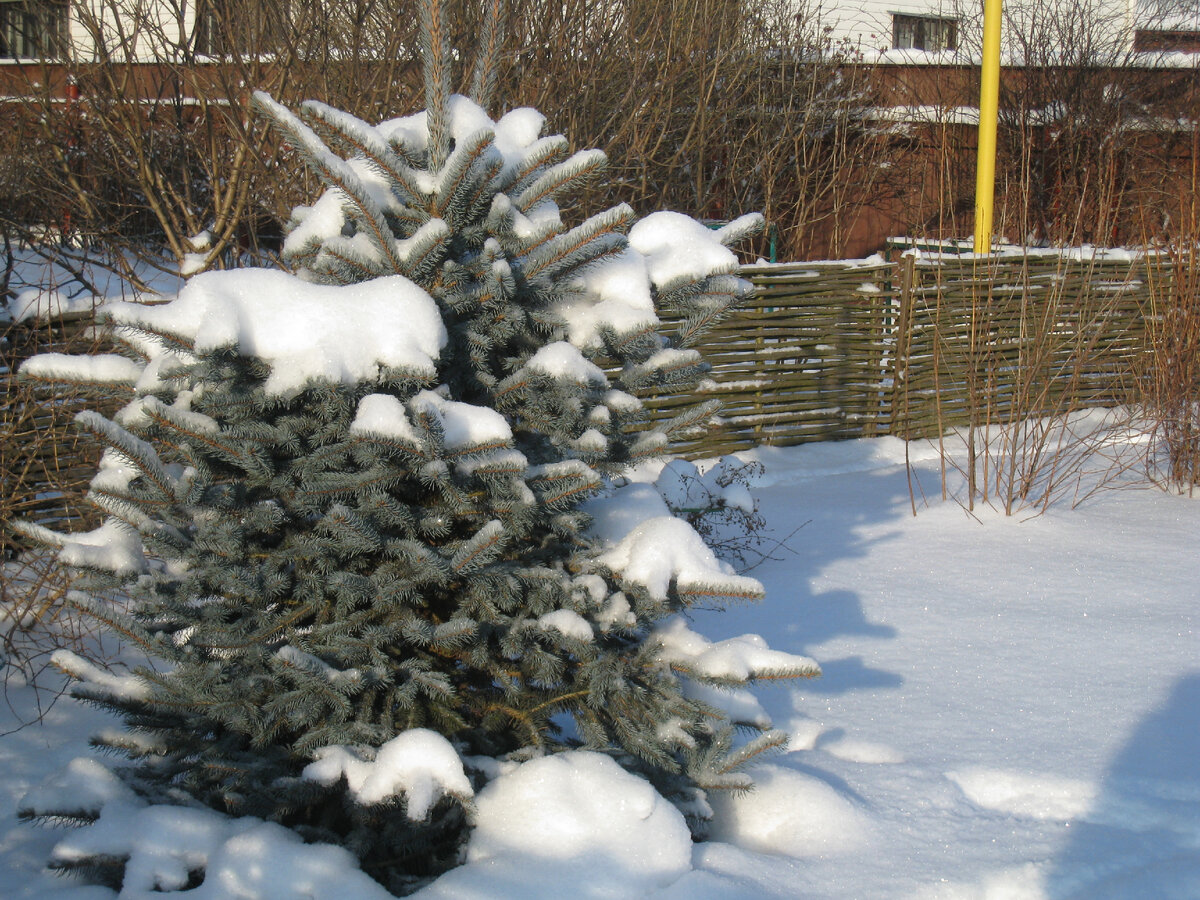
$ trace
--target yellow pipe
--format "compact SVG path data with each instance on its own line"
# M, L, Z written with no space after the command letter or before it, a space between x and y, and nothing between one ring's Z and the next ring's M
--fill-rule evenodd
M999 84L1002 7L1002 0L984 0L984 24L980 95L975 212L974 250L978 255L990 252L992 233Z

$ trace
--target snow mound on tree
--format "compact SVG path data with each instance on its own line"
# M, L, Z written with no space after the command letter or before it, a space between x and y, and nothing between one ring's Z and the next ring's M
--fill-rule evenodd
M593 519L589 531L605 549L597 558L597 562L621 578L626 585L640 585L655 599L665 599L672 585L682 594L720 596L730 599L762 597L763 586L755 579L737 574L732 566L719 558L689 523L672 515L671 510L655 486L636 482L610 489L607 495L590 500L581 507Z
M474 795L456 751L444 737L427 729L411 729L382 745L371 760L359 748L337 745L323 748L316 753L317 760L304 768L303 777L327 785L335 784L344 775L351 792L360 803L372 805L402 794L406 798L408 818L415 821L423 820L436 803L446 795L466 800Z
M717 642L711 641L689 628L686 619L674 615L652 633L661 646L659 657L696 675L742 681L776 672L790 673L807 668L814 674L820 672L816 661L793 654L771 649L759 634L747 634Z
M636 482L614 489L605 496L594 498L582 504L581 509L592 518L591 533L610 547L619 543L636 527L649 519L670 515L670 510L657 490L651 485Z
M605 326L621 333L653 328L659 321L655 311L645 258L633 248L626 248L621 252L585 268L573 282L580 292L576 297L558 304L555 311L565 320L570 343L583 348L601 346L601 333Z
M732 272L736 270L738 262L736 255L721 243L720 234L685 214L669 211L660 211L644 217L633 226L629 234L630 247L644 258L646 270L652 282L662 290L687 282L700 280L712 274Z
M670 585L674 581L681 592L702 592L711 587L723 594L757 597L763 594L762 585L756 579L737 575L729 564L719 560L700 535L685 521L669 516L659 516L640 523L610 550L598 557L600 563L621 576L623 581L643 585L655 599L666 599Z
M123 523L109 520L90 531L58 536L54 542L60 546L57 558L61 565L102 569L121 574L139 573L145 570L146 558L137 532ZM48 534L44 530L37 532Z
M426 900L446 900L506 896L560 900L566 891L583 898L619 898L639 896L673 883L691 869L692 841L683 816L644 780L624 770L608 756L576 750L533 760L490 783L478 796L475 827L467 848L467 864L446 874L416 896Z
M135 384L141 376L143 367L133 360L114 354L99 354L91 356L82 356L57 353L43 353L26 361L21 368L21 373L27 377L51 380L64 376L83 375L81 379L90 383Z
M598 366L588 360L571 344L561 341L548 344L539 349L526 363L526 369L544 373L554 377L566 379L581 384L595 383L602 385L608 383L605 374Z
M53 773L40 784L29 790L21 801L22 811L38 815L49 815L61 808L62 797L70 797L72 806L76 809L91 814L98 814L107 804L120 801L136 802L134 792L104 765L97 760L81 757L73 760L62 769Z
M442 429L445 446L448 450L504 445L512 440L512 431L505 417L493 409L447 399L432 391L424 391L417 394L410 402L410 407L419 414L427 416L438 421Z
M315 285L278 270L243 269L200 274L189 281L173 301L156 307L123 302L104 306L117 329L124 325L162 331L192 340L198 352L232 346L242 355L259 357L272 367L263 389L272 396L285 396L300 391L307 382L318 379L349 384L378 379L381 368L401 369L421 377L436 374L435 362L448 338L436 302L422 289L402 276L395 275L347 286Z

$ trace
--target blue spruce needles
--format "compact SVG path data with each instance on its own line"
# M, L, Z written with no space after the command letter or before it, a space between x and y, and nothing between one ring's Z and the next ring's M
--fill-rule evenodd
M77 603L159 662L137 672L139 690L111 690L66 656L61 665L80 679L79 695L119 712L133 737L104 737L101 742L132 759L126 780L152 801L185 801L282 822L310 839L341 842L359 856L366 870L397 892L452 865L470 819L470 792L487 777L478 757L524 758L579 746L609 753L679 804L703 832L703 790L748 787L737 766L784 740L761 717L722 701L722 691L758 679L814 675L815 664L748 642L713 647L672 617L690 604L754 600L762 586L720 564L687 523L661 514L601 535L589 500L638 460L663 453L673 433L703 426L715 409L703 403L652 429L638 395L692 390L706 367L688 343L748 291L726 246L761 224L751 215L716 233L677 213L658 213L640 221L623 205L568 228L557 204L603 169L599 150L568 155L563 137L541 137L541 115L517 108L494 122L475 99L449 94L451 58L437 1L424 7L427 111L374 125L312 101L294 113L259 93L253 103L327 186L314 205L296 209L284 248L285 271L239 270L198 275L166 305L110 304L105 311L123 355L102 360L36 359L22 371L30 379L119 387L131 399L113 419L86 412L78 423L108 448L90 496L108 518L98 533L59 536L32 525L20 526L81 571ZM402 784L381 796L358 793L346 772L389 754L403 738L457 754L464 769L416 805ZM675 335L662 334L663 309L683 322ZM486 39L494 55L497 4L491 4ZM492 91L495 78L476 70L476 89ZM759 734L736 746L736 726ZM120 864L100 868L119 883Z

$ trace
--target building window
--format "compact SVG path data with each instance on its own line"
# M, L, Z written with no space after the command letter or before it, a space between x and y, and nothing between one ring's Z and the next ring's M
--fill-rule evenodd
M67 22L67 0L0 0L0 59L41 59L62 57L65 45Z
M1136 29L1134 40L1134 52L1182 52L1191 53L1200 52L1200 31L1192 30L1172 30Z
M909 49L927 51L956 50L958 24L957 19L903 14L893 14L893 47L897 49Z
M214 0L198 0L195 8L194 33L194 52L201 55L218 56L226 51L221 24L223 10L219 11Z

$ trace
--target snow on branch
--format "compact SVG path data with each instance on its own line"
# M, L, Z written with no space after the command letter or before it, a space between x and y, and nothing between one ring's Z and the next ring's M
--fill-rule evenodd
M21 379L46 384L73 386L82 384L107 388L111 390L132 389L142 374L143 366L129 358L115 354L75 355L56 353L42 353L24 362L19 369Z
M176 299L164 305L149 307L126 302L107 307L115 322L166 329L192 339L197 353L235 346L242 355L259 357L272 367L263 389L273 397L298 393L309 381L320 380L350 384L377 379L383 367L403 370L423 378L432 377L447 334L435 301L423 290L401 275L393 275L356 285L338 286L311 284L280 270L243 269L203 273L189 280Z
M637 222L629 232L629 245L644 256L651 280L659 291L665 292L689 283L698 282L711 275L732 273L737 270L738 260L734 253L725 246L721 238L721 232L713 231L691 217L676 212L662 211L649 215Z
M654 599L665 600L672 585L679 594L716 599L760 599L765 591L756 579L736 574L730 565L718 559L701 537L687 522L668 515L651 518L637 525L613 547L600 555L596 560L622 579L622 583L642 585Z
M402 796L406 801L406 815L413 821L423 820L442 797L452 797L466 803L475 795L457 752L445 738L433 731L419 728L406 731L381 746L372 756L363 748L338 745L322 748L315 753L316 760L303 770L303 778L330 786L344 776L355 799L363 805L374 805Z
M742 684L761 679L814 677L820 674L820 667L811 658L771 649L759 634L747 634L717 642L711 641L690 629L685 619L674 615L652 633L652 638L661 646L657 657L677 671L690 677L734 684Z
M93 531L64 535L28 521L14 520L8 524L13 530L35 542L58 548L56 559L64 565L110 572L118 576L136 575L146 571L147 563L140 537L134 528L116 519L109 519Z
M361 155L394 181L403 191L402 199L411 206L423 206L425 192L421 187L421 174L407 165L392 149L377 129L355 116L315 100L307 100L301 106L302 114L312 122L323 126L354 151Z
M749 213L734 220L716 230L716 237L724 246L729 246L761 232L765 225L765 218L759 213Z
M460 454L471 454L510 446L513 438L512 430L504 416L493 409L447 399L435 391L422 391L409 402L409 407L418 418L425 418L437 422L442 434L443 444L446 450Z
M57 668L86 687L97 690L107 696L131 700L143 700L149 698L151 692L150 687L144 680L135 675L116 675L103 669L69 650L59 649L52 655L51 662Z
M578 151L568 159L549 168L532 183L513 198L515 206L523 212L527 212L546 200L553 200L566 191L579 188L580 184L596 176L607 164L607 156L600 150Z
M547 375L553 378L562 379L583 385L590 384L603 386L607 384L607 377L601 369L583 356L577 348L566 342L560 341L544 345L525 363L525 369Z

